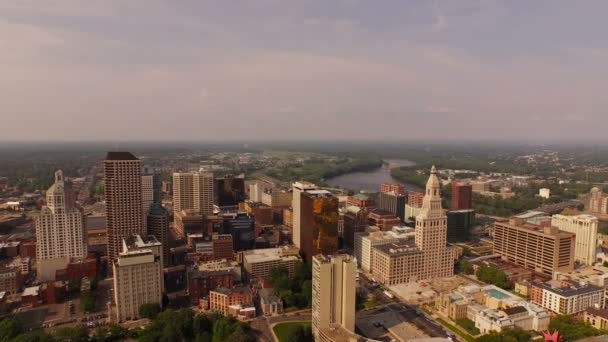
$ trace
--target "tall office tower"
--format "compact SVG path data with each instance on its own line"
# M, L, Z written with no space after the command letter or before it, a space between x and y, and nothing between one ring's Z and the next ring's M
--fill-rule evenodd
M173 199L174 213L178 213L184 210L197 210L200 214L204 216L213 214L214 186L214 180L212 172L198 171L200 172L176 173L173 174Z
M560 230L576 234L575 241L575 253L574 260L582 264L591 266L595 264L596 260L597 244L599 220L595 216L589 215L566 216L562 215L552 215L551 225L556 227Z
M41 213L35 220L37 242L36 247L36 255L38 263L38 276L41 281L50 281L55 280L56 270L65 269L71 258L84 258L87 254L87 250L83 228L84 222L82 211L75 203L75 199L71 190L64 180L63 172L60 170L55 173L55 183L46 192L46 206L42 208Z
M217 205L220 207L233 207L238 205L245 200L245 179L244 175L233 176L231 175L227 175L223 177L215 179L216 199Z
M122 250L122 240L125 238L134 234L144 234L145 230L143 216L141 168L141 161L129 152L108 152L104 164L104 195L106 203L107 237L108 235L108 262L111 266Z
M392 191L388 192L381 192L379 195L378 209L392 214L400 218L402 222L406 220L405 212L405 208L407 200L406 195Z
M169 265L169 256L170 252L169 243L169 214L165 208L159 203L153 203L151 206L147 216L147 234L153 236L162 244L163 252L162 256L164 265Z
M162 245L153 236L143 238L137 234L126 238L122 242L123 250L113 263L114 285L114 298L116 321L121 322L138 319L140 306L144 304L151 304L156 303L162 306L163 278Z
M465 209L461 210L451 210L447 212L447 237L449 242L463 241L470 238L471 232L475 224L475 220L476 218L474 209Z
M355 258L346 254L327 256L319 254L313 257L312 294L312 330L316 341L324 341L323 335L330 331L334 330L336 326L354 334L355 326L356 277L357 267L357 263Z
M162 197L161 191L162 183L161 179L160 170L156 168L146 166L143 168L142 179L142 201L143 205L144 217L149 211L152 203L161 203Z
M309 190L301 194L300 204L301 210L301 226L300 241L301 245L300 249L306 261L310 263L314 255L321 254L333 254L337 252L339 245L339 238L338 231L340 222L339 209L339 200L328 191L324 190Z
M295 182L292 186L292 192L293 196L292 201L292 206L293 210L292 217L292 239L294 244L299 248L301 248L301 195L303 192L315 190L317 189L316 185L306 182Z
M444 277L453 275L454 268L453 257L453 252L450 248L446 248L447 242L447 216L442 208L441 199L441 185L437 175L437 169L433 166L431 170L431 174L427 182L425 195L423 200L421 213L416 217L415 241L416 245L423 253L423 268L419 278L422 279L431 279L439 277Z
M385 193L393 192L397 194L404 195L405 193L405 189L403 185L398 183L382 183L380 187L380 192Z
M463 210L472 208L472 188L471 184L454 181L452 183L451 210Z

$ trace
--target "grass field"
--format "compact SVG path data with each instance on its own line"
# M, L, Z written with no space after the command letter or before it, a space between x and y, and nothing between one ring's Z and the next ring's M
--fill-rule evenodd
M299 326L310 327L312 323L308 322L288 322L290 323L285 323L277 324L273 329L274 333L275 333L279 340L279 342L288 342L288 337L291 331L298 327Z

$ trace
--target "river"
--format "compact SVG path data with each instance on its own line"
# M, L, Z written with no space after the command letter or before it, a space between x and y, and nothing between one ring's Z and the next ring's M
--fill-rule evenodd
M380 184L385 183L402 183L407 191L419 191L422 189L416 185L400 182L394 179L390 174L390 170L397 167L408 166L412 166L416 164L412 161L401 159L387 159L382 167L372 171L366 172L354 172L327 179L326 183L333 187L337 187L356 191L373 192L379 192Z

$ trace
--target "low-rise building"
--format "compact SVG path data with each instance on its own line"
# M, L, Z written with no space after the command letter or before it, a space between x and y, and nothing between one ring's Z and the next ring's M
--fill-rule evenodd
M393 214L389 212L383 211L379 209L374 210L370 211L367 217L368 223L370 225L379 227L382 231L387 231L391 230L395 226L400 226L401 222L400 218Z
M290 275L293 275L296 264L302 260L299 254L299 249L293 245L290 245L282 247L242 251L243 267L249 279L258 278L264 278L269 276L272 269L276 267L282 266L286 267Z
M259 291L260 302L260 306L264 315L269 316L278 315L283 312L283 302L274 289L270 288L266 288Z
M225 260L217 260L201 263L190 267L187 272L187 288L188 294L193 303L209 295L209 292L221 287L226 288L232 288L235 282L241 281L241 274L240 267L237 262Z
M597 329L604 330L608 329L608 310L604 309L600 309L591 307L587 308L584 314L584 321L592 326Z
M248 287L243 286L230 289L226 288L218 288L209 292L209 310L217 311L225 315L230 315L230 306L241 305L244 307L250 307L253 302L253 298L251 290Z
M573 315L583 313L588 307L593 307L604 308L604 303L605 289L597 286L585 284L566 284L555 281L551 281L546 283L533 283L530 289L530 298L532 302L541 306L557 314L568 314Z

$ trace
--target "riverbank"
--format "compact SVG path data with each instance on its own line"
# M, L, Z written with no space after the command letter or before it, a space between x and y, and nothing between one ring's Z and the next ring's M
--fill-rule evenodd
M378 192L381 183L393 183L397 182L403 184L407 191L420 191L422 187L414 183L408 182L404 182L392 176L392 170L404 167L412 167L416 164L410 160L400 159L387 159L382 161L382 166L367 172L354 172L327 179L325 183L333 187L356 191L373 192Z

